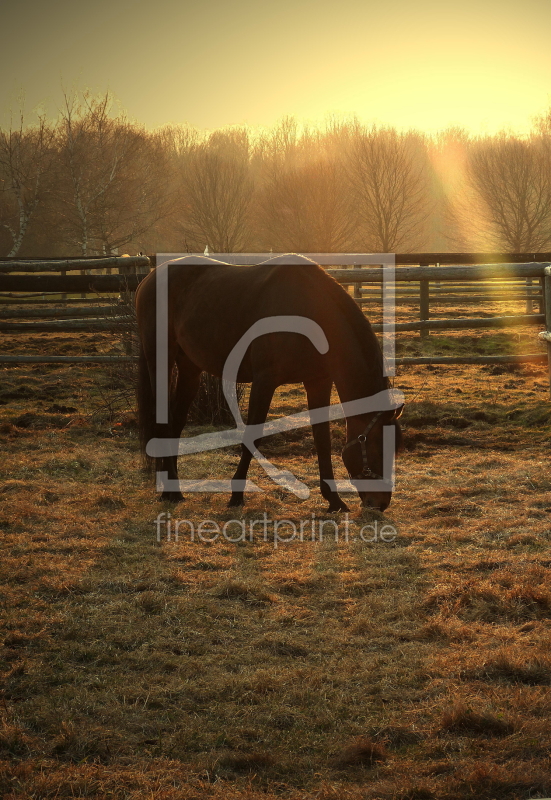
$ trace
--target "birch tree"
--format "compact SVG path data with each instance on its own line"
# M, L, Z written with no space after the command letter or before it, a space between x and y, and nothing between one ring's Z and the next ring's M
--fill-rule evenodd
M10 126L9 130L0 132L0 226L4 234L3 238L6 243L6 255L12 257L18 255L28 234L31 221L45 194L45 185L52 162L52 145L54 133L43 117L39 118L37 126L25 128L22 113L17 127Z
M79 248L81 255L116 253L121 246L134 242L167 213L167 198L163 194L164 175L163 151L158 142L121 115L113 118L110 114L111 99L108 94L96 99L86 94L82 101L66 98L57 135L58 169L56 195L62 232L65 242Z

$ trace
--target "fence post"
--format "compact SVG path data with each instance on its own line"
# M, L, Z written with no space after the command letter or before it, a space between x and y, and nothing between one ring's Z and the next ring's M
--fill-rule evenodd
M361 299L362 295L361 290L362 283L354 283L354 300ZM362 265L355 264L354 267L356 269L362 269Z
M79 272L80 275L86 275L87 271L82 269ZM85 299L86 297L86 293L81 293L80 295L81 299Z
M540 332L539 336L546 342L548 363L548 370L550 393L551 395L551 267L546 267L544 270L544 290L543 294L544 298L545 317L546 331Z
M525 313L529 314L533 313L532 292L532 278L527 278L525 282L526 288L526 306Z
M419 288L420 294L420 321L429 320L429 281L425 279L421 279ZM430 333L428 329L420 329L420 338L425 339L429 337ZM420 267L424 267L429 266L426 264L420 264Z

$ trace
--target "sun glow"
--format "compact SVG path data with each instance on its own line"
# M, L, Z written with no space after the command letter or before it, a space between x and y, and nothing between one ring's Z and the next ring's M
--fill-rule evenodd
M110 90L132 117L152 128L170 122L187 122L202 129L247 123L253 126L270 126L286 115L317 121L332 113L355 115L364 121L434 132L456 124L478 133L510 127L519 132L528 131L532 118L550 104L551 62L547 33L551 25L551 5L540 0L465 1L459 6L445 6L433 0L412 4L402 0L383 6L352 0L342 0L337 9L327 0L258 4L245 0L229 4L214 0L198 4L161 0L153 5L138 6L130 0L100 0L92 6L76 6L65 0L29 11L30 0L8 6L3 15L5 38L0 59L4 98L14 106L21 90L25 91L27 110L44 100L54 112L62 97L61 80L65 89L88 87L99 92ZM3 108L3 123L10 108Z

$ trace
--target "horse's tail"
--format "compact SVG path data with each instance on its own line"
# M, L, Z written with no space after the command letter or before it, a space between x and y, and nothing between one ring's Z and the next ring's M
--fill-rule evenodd
M155 436L156 421L155 420L155 396L153 390L149 368L145 352L142 344L140 341L137 386L136 391L138 411L138 423L140 447L144 469L149 473L153 473L154 469L154 459L146 454L146 447L149 440Z

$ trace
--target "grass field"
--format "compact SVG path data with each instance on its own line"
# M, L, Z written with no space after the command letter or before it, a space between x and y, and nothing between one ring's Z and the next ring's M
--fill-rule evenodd
M29 366L2 370L0 393L1 482L0 513L3 547L0 583L2 626L0 719L1 796L11 800L26 798L264 798L413 800L522 799L551 796L551 552L550 402L546 367L402 367L394 383L406 396L404 419L405 448L397 465L397 491L385 516L360 511L358 500L350 497L351 515L327 515L319 493L313 443L307 429L267 439L261 452L312 486L311 499L302 502L270 483L254 463L250 475L266 492L250 495L244 512L226 509L227 496L190 495L177 509L157 503L152 485L140 471L133 415L125 410L124 378L95 367ZM436 336L421 345L416 335L401 338L402 353L536 351L535 332ZM189 536L189 525L182 524L178 541L167 541L165 526L159 543L154 520L163 510L182 520L229 523L226 536L210 542ZM235 449L189 457L181 477L230 477L238 456ZM259 523L265 513L269 520L307 521L303 541L274 542ZM304 396L297 386L280 389L271 410L275 417L304 408ZM77 347L69 338L30 336L29 353L59 338L52 351ZM339 477L345 477L338 453L344 441L344 426L334 425L334 453ZM396 537L379 538L383 524L395 528ZM89 337L98 352L104 351L103 337Z

